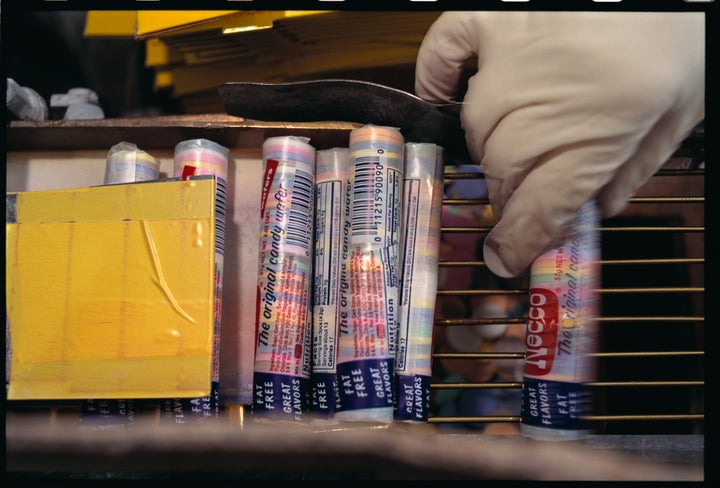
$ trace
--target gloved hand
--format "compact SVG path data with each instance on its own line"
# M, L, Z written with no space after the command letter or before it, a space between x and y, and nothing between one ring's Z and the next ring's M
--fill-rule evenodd
M633 194L665 163L692 129L704 119L705 31L703 13L607 12L450 12L442 14L427 32L417 58L415 91L418 96L433 101L453 101L464 63L477 54L478 72L470 78L460 114L470 155L486 175L490 202L497 222L484 241L484 258L491 271L501 277L518 276L548 247L585 201L597 197L603 219L618 214Z

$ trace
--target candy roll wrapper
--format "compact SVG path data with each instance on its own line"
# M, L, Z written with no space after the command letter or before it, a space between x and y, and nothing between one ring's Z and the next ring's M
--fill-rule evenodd
M212 356L212 375L209 395L201 398L180 398L166 399L161 402L161 423L169 423L180 424L192 422L201 422L218 417L219 413L219 370L220 336L222 313L222 291L224 260L225 223L226 205L226 190L228 174L229 149L213 141L205 139L189 139L177 144L174 151L173 168L174 176L187 180L197 178L214 177L216 184L215 250L214 333L214 340Z
M267 138L263 145L263 161L264 171L261 206L256 322L256 351L253 380L253 414L265 418L294 421L303 420L309 408L310 382L311 371L313 255L315 162L315 151L306 138L286 136Z
M106 168L104 178L104 185L114 184L131 183L155 180L159 178L160 161L148 153L139 149L135 144L128 142L120 142L109 149L106 159ZM93 399L81 401L79 423L80 430L99 430L132 429L137 415L136 401L132 399Z
M211 387L211 391L208 396L197 398L181 398L163 399L160 403L160 417L159 424L167 426L173 425L194 424L200 424L217 419L219 415L219 394L217 381L213 381Z
M345 206L349 152L348 148L337 147L316 152L315 232L315 242L313 304L313 347L311 411L320 420L332 419L335 408L337 385L337 368L339 313L340 264L343 229L345 217Z
M10 375L12 352L10 333L9 320L6 314L6 395L9 388Z
M106 169L104 179L104 184L130 183L155 180L159 178L160 162L154 157L146 152L141 150L134 144L127 142L120 142L112 147L109 151L106 160Z
M339 420L392 422L394 398L394 363L399 312L399 244L401 229L404 154L404 139L397 129L379 126L363 126L350 132L350 158L341 266L340 311L340 329L338 359L338 399L335 416Z
M600 250L598 233L599 217L596 201L590 201L580 208L578 214L558 243L539 256L531 266L528 319L525 340L525 355L521 410L521 434L527 437L548 440L574 440L591 433L583 419L592 409L592 396L585 383L596 379L596 362L593 355L597 349L597 318L599 311L598 289L600 282L599 266Z
M435 300L437 292L443 187L443 148L432 143L406 143L405 149L403 220L403 238L401 246L403 260L398 337L395 370L396 394L396 418L401 421L412 422L426 422L429 414L433 327L434 323Z
M106 399L102 400L85 400L81 405L81 411L79 419L79 430L90 431L119 430L133 430L137 421L138 411L138 407L135 401L131 399L126 400L122 399Z

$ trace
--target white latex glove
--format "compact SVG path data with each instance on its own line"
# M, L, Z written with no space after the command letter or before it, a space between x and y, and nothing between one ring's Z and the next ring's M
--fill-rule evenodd
M705 29L703 13L605 12L450 12L441 15L426 34L417 58L415 93L431 101L453 101L464 62L477 54L479 71L470 78L461 113L470 155L486 174L490 201L497 222L484 241L484 259L491 271L501 277L518 276L549 246L583 203L596 196L604 219L618 214L633 194L665 163L692 129L704 119Z

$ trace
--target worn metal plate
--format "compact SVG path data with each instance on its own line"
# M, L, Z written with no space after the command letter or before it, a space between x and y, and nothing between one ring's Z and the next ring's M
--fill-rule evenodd
M323 79L319 80L281 83L229 82L219 86L219 92L227 114L256 120L297 122L318 121L338 121L394 127L400 129L407 142L431 142L444 147L448 156L465 161L470 161L467 151L464 132L461 126L459 116L460 103L434 104L402 90L371 82L341 79Z

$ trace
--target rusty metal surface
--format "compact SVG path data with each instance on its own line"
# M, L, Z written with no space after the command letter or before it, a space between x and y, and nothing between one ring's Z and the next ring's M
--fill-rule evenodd
M253 121L223 113L215 114L102 119L98 120L52 121L12 121L7 128L7 151L48 150L107 149L121 141L131 141L145 149L163 149L172 148L180 141L200 137L204 137L230 148L261 147L263 139L271 136L292 135L309 137L317 149L347 145L350 130L360 125L343 122L299 122Z
M324 79L320 80L281 83L229 82L219 87L219 93L228 114L257 120L276 121L342 121L399 128L407 142L424 142L435 143L443 147L451 158L470 161L465 142L465 135L459 120L460 103L440 104L431 103L405 91L372 82L341 79Z

